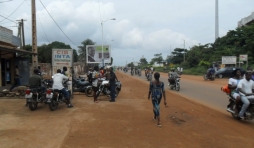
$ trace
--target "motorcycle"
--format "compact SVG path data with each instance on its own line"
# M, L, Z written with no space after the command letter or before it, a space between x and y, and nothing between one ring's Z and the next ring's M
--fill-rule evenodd
M68 101L61 92L60 90L56 89L47 89L46 97L47 103L48 105L49 103L49 109L52 111L56 110L59 104L62 103L66 103L67 105ZM69 80L67 80L63 82L63 87L64 85L65 89L67 89L69 94L71 97L71 91L66 88L68 88L68 85L70 85ZM72 97L69 98L72 99Z
M79 80L78 78L73 78L73 92L79 92L84 93L87 95L85 96L91 97L93 96L93 92L91 83L80 77L79 76Z
M98 97L101 95L105 95L110 96L110 90L109 81L104 79L101 79L98 88L99 88L96 94L97 98ZM116 98L121 90L121 87L122 85L120 81L116 81L115 94L115 98Z
M134 73L134 70L131 70L131 74L133 77Z
M146 74L146 77L148 81L152 81L152 72L150 72Z
M215 79L215 73L212 73L207 76L207 74L204 74L204 80L209 80L214 81Z
M45 83L45 87L48 88L52 88L53 82L53 80L47 79L44 80Z
M233 117L234 118L239 120L241 119L236 111L236 110L240 111L242 107L243 103L241 102L239 106L237 107L235 103L235 98L233 97L229 94L228 97L229 95L229 102L230 102L227 107L228 107L227 111L230 112ZM254 118L254 95L253 98L249 99L250 103L250 104L246 111L244 117L245 115L245 120L253 120Z
M141 69L138 69L138 75L141 76L142 72L141 73Z
M180 89L180 77L174 78L169 77L168 80L169 84L168 84L171 90L175 89L177 91L181 90Z
M46 105L46 101L45 94L42 93L42 91L41 87L37 87L39 88L30 88L25 91L25 95L26 101L28 105L30 110L33 111L37 109L38 103L45 103Z

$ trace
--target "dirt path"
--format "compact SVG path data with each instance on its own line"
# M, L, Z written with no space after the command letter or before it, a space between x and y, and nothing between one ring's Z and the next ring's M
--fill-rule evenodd
M0 143L1 147L58 147L67 148L71 147L80 148L86 147L97 148L117 148L121 147L125 148L150 148L159 147L163 148L176 147L196 147L206 148L245 147L254 147L254 136L253 129L254 125L250 122L234 120L229 114L224 114L188 100L173 93L166 91L168 107L161 105L161 113L162 127L156 127L156 122L152 120L153 115L151 102L147 100L148 90L148 82L132 77L127 74L117 72L118 79L123 83L122 90L115 103L110 103L108 97L99 97L100 103L93 103L92 98L88 98L83 95L75 95L75 99L73 100L74 108L68 109L62 104L58 110L53 112L49 111L48 107L43 105L37 110L32 112L24 106L24 100L0 100Z

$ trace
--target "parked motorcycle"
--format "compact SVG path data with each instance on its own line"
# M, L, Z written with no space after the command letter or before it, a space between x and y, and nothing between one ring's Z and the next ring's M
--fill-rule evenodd
M68 101L67 100L61 92L60 90L56 89L47 89L46 97L47 101L47 102L49 105L49 109L52 111L56 110L59 104L62 103L66 103L67 105ZM68 84L69 80L67 80L63 82L63 86L68 90L69 95L71 96L71 92L71 91L67 89L70 84L69 82ZM72 97L70 97L70 98L71 99Z
M109 81L104 79L102 79L98 87L99 88L96 94L97 98L98 97L101 95L105 95L109 96L110 94L110 90ZM116 98L121 90L121 87L122 85L120 81L116 81L116 84L115 97Z
M46 103L45 93L44 95L42 92L42 91L41 87L37 87L39 88L30 88L25 91L26 94L25 95L26 101L28 105L30 110L33 111L37 109L38 102L39 103Z
M180 89L180 77L176 77L178 78L168 78L169 86L171 90L175 89L177 91L181 90Z
M84 93L89 97L93 96L92 84L88 81L87 81L84 79L80 77L78 78L73 78L73 92L79 92Z
M215 79L215 74L213 73L214 74L209 74L207 77L207 74L204 74L204 80L209 80L214 81Z
M53 82L53 80L51 79L46 79L44 80L45 84L44 82L46 88L52 88Z
M236 111L236 110L240 111L242 107L243 104L242 101L238 107L236 107L235 100L229 93L228 97L229 95L229 102L230 102L227 107L228 107L227 111L231 113L231 114L234 118L239 120L241 119ZM253 120L254 118L254 95L253 98L249 99L250 103L250 104L246 111L244 115L246 121L247 120Z

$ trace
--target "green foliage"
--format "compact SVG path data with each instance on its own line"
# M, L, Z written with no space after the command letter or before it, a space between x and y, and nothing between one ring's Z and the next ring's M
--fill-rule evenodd
M254 22L253 24L232 30L228 31L227 35L217 39L214 43L210 43L203 45L199 45L193 46L190 50L186 51L185 57L185 61L183 64L184 58L183 51L185 50L181 48L176 48L172 53L173 57L167 57L167 62L169 59L170 63L172 63L176 65L180 64L183 67L187 67L194 68L198 66L198 65L202 65L203 67L209 65L208 63L212 63L215 61L221 61L221 57L224 56L234 56L239 57L240 54L248 54L248 60L249 64L254 64Z
M148 64L148 63L146 58L142 58L141 57L140 62L142 66Z
M86 62L86 46L89 45L93 45L96 43L94 42L90 39L87 39L81 42L82 45L77 47L79 48L78 51L79 55L78 59L81 61Z
M187 68L189 69L184 69L183 72L184 74L197 75L202 75L206 73L207 69L206 68L197 66L198 67Z
M149 63L154 64L156 62L159 64L161 64L163 61L162 53L158 53L160 54L154 54L154 58L150 60L152 61Z
M204 61L203 60L199 62L199 66L202 66L206 68L210 66L212 64L210 62Z
M131 63L127 64L128 67L134 67L134 65L132 61Z
M52 63L52 49L71 49L71 46L61 42L55 41L49 44L48 45L44 44L40 46L38 46L38 61L41 63ZM74 56L75 58L75 55Z

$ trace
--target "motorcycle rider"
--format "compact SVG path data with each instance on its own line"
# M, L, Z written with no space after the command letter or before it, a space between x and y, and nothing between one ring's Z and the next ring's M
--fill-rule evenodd
M245 79L242 79L239 83L237 87L238 91L240 92L241 100L243 103L243 105L240 112L239 113L239 117L242 119L244 119L244 114L245 112L248 108L250 104L250 100L249 102L248 98L254 98L254 81L251 80L251 78L253 71L247 71L245 75Z
M60 69L58 69L56 74L53 75L53 89L57 89L60 90L60 91L64 96L67 101L67 103L66 103L69 109L70 108L74 106L72 105L70 100L70 96L68 92L64 87L63 85L63 81L64 79L68 79L68 77L63 74L62 74Z
M207 73L207 78L211 77L209 76L215 73L215 71L213 67L214 66L210 66L210 68L208 68Z
M236 110L235 110L238 114L239 112L239 105L241 101L240 95L237 89L237 86L242 79L241 74L242 76L241 71L240 69L236 69L231 73L235 76L234 77L229 79L228 84L228 89L229 87L231 91L230 95L235 99ZM228 109L226 110L230 110L230 108L231 102L228 106Z
M43 97L44 96L46 91L46 88L42 86L41 85L42 81L42 77L38 74L40 74L38 69L34 69L34 74L30 76L29 81L29 88L32 89L36 89L40 88L42 92ZM28 103L28 101L26 104L27 107Z
M171 83L172 85L176 82L176 78L177 78L181 77L176 73L178 72L175 72L175 68L171 68L171 72L168 73L168 76L170 80L170 83L168 84L170 87Z
M133 69L134 71L134 69L135 68L131 67L131 74L133 72L134 73Z
M149 66L146 70L146 77L148 78L150 72L152 72L151 68Z

